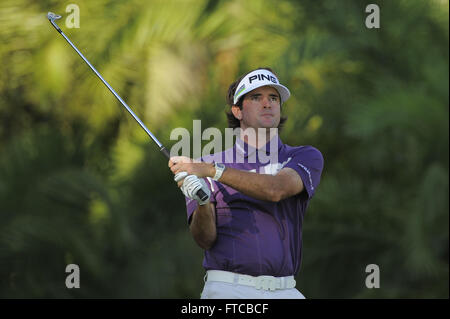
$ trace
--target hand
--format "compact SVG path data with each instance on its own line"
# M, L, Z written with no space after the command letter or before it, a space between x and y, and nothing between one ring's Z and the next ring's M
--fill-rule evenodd
M170 158L168 165L173 173L176 174L181 172L185 172L189 175L195 175L199 178L206 177L214 177L215 173L215 169L214 164L195 161L187 157L181 156L175 156ZM181 179L178 182L178 186L181 187L183 183Z
M203 178L199 178L194 175L189 175L185 172L180 172L175 175L174 179L178 184L182 183L181 189L184 195L189 198L197 201L199 205L203 205L209 202L210 195L210 191ZM201 189L207 194L207 198L204 200L202 200L196 195L199 189Z

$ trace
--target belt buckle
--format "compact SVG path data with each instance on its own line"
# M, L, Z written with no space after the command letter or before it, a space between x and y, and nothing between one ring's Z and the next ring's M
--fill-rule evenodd
M273 290L277 289L276 288L276 279L271 276L263 276L265 275L256 277L255 286L256 289Z

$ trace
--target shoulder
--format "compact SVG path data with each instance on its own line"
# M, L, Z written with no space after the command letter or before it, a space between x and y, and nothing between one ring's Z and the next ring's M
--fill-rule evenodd
M285 144L285 150L289 157L300 157L319 160L323 162L323 156L321 152L316 148L315 147L310 145L300 146L292 146Z

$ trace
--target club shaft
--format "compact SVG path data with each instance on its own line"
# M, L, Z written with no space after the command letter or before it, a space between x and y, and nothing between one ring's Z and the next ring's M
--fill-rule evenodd
M123 100L109 84L84 56L63 32L57 29L60 33L71 46L92 70L111 92L117 99L126 109L131 115L139 124L150 137L158 146L162 150L163 146L159 141L152 133L144 124L139 118Z
M159 141L143 123L135 114L131 109L115 91L100 74L91 64L77 48L63 32L53 20L50 16L49 21L71 46L85 62L98 77L113 94L117 99L126 109L139 124L149 136L158 146L163 155L168 159L170 159L170 153ZM199 189L196 194L203 200L207 200L207 194L201 189Z

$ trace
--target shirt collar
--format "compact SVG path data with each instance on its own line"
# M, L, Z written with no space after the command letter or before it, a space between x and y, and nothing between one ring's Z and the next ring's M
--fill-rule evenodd
M255 147L249 145L239 137L237 137L234 147L236 154L237 154L246 158L254 154L257 150ZM278 134L275 136L268 142L264 146L259 149L261 151L265 150L266 155L269 156L271 153L270 145L272 140L272 143L276 143L278 144L274 146L277 148L279 154L283 145L283 144Z

